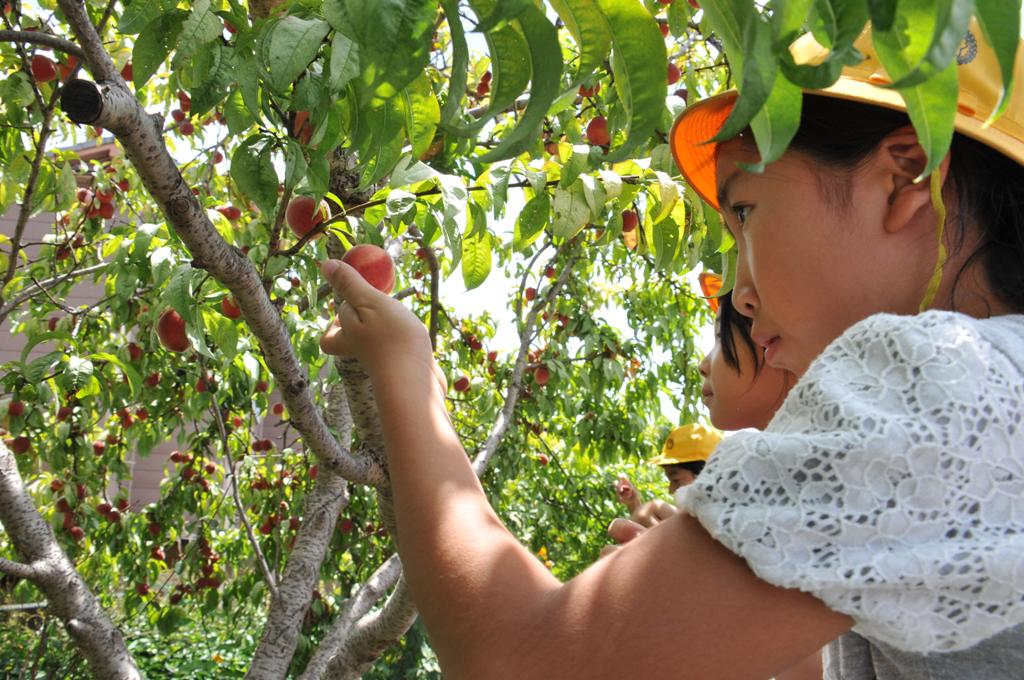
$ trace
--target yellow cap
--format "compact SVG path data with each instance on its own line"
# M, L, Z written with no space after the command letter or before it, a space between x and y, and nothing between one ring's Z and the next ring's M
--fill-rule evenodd
M648 461L655 465L671 465L696 461L705 461L713 452L724 436L720 431L700 424L689 424L677 428L669 435L664 444L660 455Z
M958 109L955 119L956 130L997 150L1024 165L1024 88L1020 84L1024 71L1024 48L1018 48L1014 71L1015 86L1005 113L989 127L983 125L998 103L1002 87L999 65L995 50L986 42L977 20L973 18L957 55L959 83ZM701 198L717 209L716 180L716 144L706 142L716 135L731 112L737 97L737 91L729 91L698 102L681 113L671 131L670 142L674 157L684 176ZM844 68L838 81L827 88L812 93L877 105L896 110L906 110L905 104L898 90L882 87L892 82L880 63L874 50L869 26L853 44L866 58L858 64ZM808 33L795 41L789 49L797 64L814 64L822 61L827 51Z

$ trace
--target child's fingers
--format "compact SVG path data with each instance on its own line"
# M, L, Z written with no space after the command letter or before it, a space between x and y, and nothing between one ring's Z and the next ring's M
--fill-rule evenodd
M356 308L368 302L381 293L371 286L354 268L339 260L327 259L320 264L322 274L332 287L343 299Z
M344 356L349 354L346 338L343 330L335 317L335 319L320 339L320 347L323 352L327 354Z
M632 540L645 531L645 527L631 520L621 518L617 518L611 522L607 531L609 537L620 544L624 544Z

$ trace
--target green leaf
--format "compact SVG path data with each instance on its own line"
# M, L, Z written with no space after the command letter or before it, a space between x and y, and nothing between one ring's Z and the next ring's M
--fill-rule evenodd
M681 226L672 219L665 219L653 226L653 252L656 257L656 267L668 270L679 253L680 245L684 241Z
M553 210L553 232L556 237L562 239L570 239L578 233L587 223L592 215L586 198L583 183L578 181L567 189L556 187L554 191Z
M389 179L389 186L395 188L420 183L434 178L438 174L435 170L422 162L417 160L410 155L405 155L400 161L393 170Z
M168 636L191 622L190 617L186 615L180 607L171 606L162 609L156 622L157 628L163 636Z
M584 196L591 211L591 215L590 219L595 221L600 218L602 212L607 198L605 193L603 184L597 180L594 176L584 174L579 178L584 190Z
M886 31L890 30L895 19L897 6L897 0L867 0L870 13L871 22L874 30Z
M25 380L32 384L36 383L40 383L47 374L52 372L55 364L64 356L63 352L55 351L46 354L33 360L23 369L23 373Z
M275 92L285 92L296 81L316 55L330 28L327 22L320 19L304 19L297 16L289 15L277 21L269 30L261 46L260 59L268 75L268 83Z
M732 248L722 253L722 285L717 297L724 296L732 291L735 285L736 269L737 266L738 252L736 248Z
M461 136L473 136L494 117L514 105L516 99L527 87L530 81L531 71L530 51L526 39L514 25L506 24L500 28L486 33L485 37L491 61L492 82L488 108L475 122L463 126L453 125L448 128L452 133ZM491 5L480 0L471 0L470 5L479 12L480 5Z
M147 25L136 40L132 51L133 79L136 90L140 90L148 81L168 56L172 48L176 45L188 12L176 10L170 13L162 15Z
M452 218L463 213L466 208L469 193L464 180L458 176L437 173L437 177L441 194L443 214L448 218Z
M214 12L211 6L210 0L196 0L192 5L191 11L183 24L174 59L171 61L174 69L180 68L202 47L208 43L221 37L223 29L223 22Z
M389 219L401 219L407 217L414 210L417 198L416 195L404 190L393 190L388 195L385 202L386 212Z
M508 21L517 17L527 8L531 6L532 0L502 0L498 2L494 0L486 0L474 2L470 0L474 10L480 20L473 30L483 33L489 32L506 25Z
M589 169L590 165L590 147L586 145L574 145L570 156L564 164L561 170L561 177L559 178L558 187L565 188L571 186L581 174Z
M803 25L811 11L812 6L815 0L788 0L774 6L774 11L771 18L776 45L787 47L793 38L802 33Z
M492 179L490 191L492 200L492 213L495 218L500 218L504 213L507 197L509 183L511 176L511 163L493 164L489 171Z
M448 95L441 112L441 121L443 125L448 125L457 117L466 93L469 59L468 48L458 9L458 0L440 0L450 30L453 55L452 59L451 76L449 80Z
M611 31L599 6L597 0L550 0L551 5L563 22L575 41L579 52L579 63L570 88L574 87L601 67L610 52L612 41Z
M238 135L247 130L256 122L249 109L244 102L239 88L235 88L229 95L224 105L223 111L229 133L234 136Z
M214 346L225 361L231 361L238 353L239 336L237 322L215 313L207 315L206 326L209 332Z
M175 10L177 4L175 0L134 0L125 7L118 20L117 31L122 34L131 35L141 33L146 26L156 20L159 16Z
M756 14L756 10L751 2L747 0L702 0L701 5L706 20L716 35L720 36L733 73L741 73L745 57L744 50L744 29L752 14Z
M986 39L994 48L1000 66L1002 85L999 101L985 124L989 125L1005 112L1010 100L1009 95L1014 85L1014 67L1019 46L1019 37L1021 26L1021 1L993 0L975 0L978 20Z
M71 205L77 191L76 175L69 162L64 162L61 166L56 178L55 185L55 193L53 194L54 206L54 211L62 210Z
M187 264L181 264L175 268L160 298L178 312L187 323L195 318L194 308L195 309L192 285L192 267Z
M271 157L272 148L269 141L258 135L252 135L237 147L232 155L231 168L231 175L239 189L253 199L264 213L272 214L277 201L278 177L274 169Z
M362 0L324 0L323 12L333 28L347 35L359 44L360 72L367 89L360 91L371 96L371 101L376 104L397 94L424 71L429 62L437 0L376 0L369 2Z
M359 187L364 189L374 184L390 172L397 164L401 157L405 141L403 130L405 122L404 100L400 96L383 101L381 106L367 113L366 120L365 133L358 148L362 171Z
M471 290L482 284L488 276L492 267L492 236L486 227L486 217L481 207L473 202L469 213L472 217L462 240L462 270L464 283L467 290Z
M775 53L779 58L779 67L789 81L805 89L822 89L830 86L837 81L844 66L858 64L864 57L853 45L863 30L868 18L867 11L862 0L816 0L814 6L819 19L823 20L827 37L831 47L827 57L822 63L814 65L802 64L797 66L788 48L790 35L784 34L785 27L777 27L773 16L773 27L776 33Z
M547 192L542 192L526 203L516 221L513 240L513 249L517 252L521 252L531 245L540 235L550 220L551 201L550 196Z
M289 138L286 143L285 150L285 186L286 190L293 189L305 177L307 169L307 164L302 147L296 140Z
M907 31L915 33L925 29L932 21L933 31L931 42L917 65L899 78L895 78L892 87L899 89L920 84L953 62L966 33L969 22L974 13L974 0L904 0L898 8L899 13L905 13L908 20ZM915 35L911 42L912 49L917 47L920 41L919 36Z
M124 361L117 355L105 352L94 352L88 356L88 361L93 362L106 362L117 366L128 378L130 388L133 395L140 394L142 386L142 379L140 375L133 365ZM88 377L92 377L94 372L90 371Z
M657 213L653 215L651 222L656 224L667 218L672 211L680 197L679 186L671 178L668 174L659 171L655 173L657 182L650 187L651 191L657 189L656 202L658 209Z
M928 156L928 164L917 180L928 177L938 166L948 151L952 140L959 88L957 66L955 62L919 85L900 89L900 93L907 106L907 111L921 144ZM902 0L899 6L897 18L891 31L873 31L873 42L881 63L892 78L898 79L910 72L916 62L915 53L920 54L926 47L927 35L918 30L910 33L908 26L909 16L920 18L919 10L924 0ZM913 5L909 13L904 10Z
M748 15L743 30L744 45L743 50L745 57L739 89L739 96L731 113L714 139L719 142L729 140L748 127L755 116L760 111L771 94L777 75L776 61L772 52L771 35L770 27L755 11Z
M493 149L477 158L478 162L489 163L516 156L532 144L549 107L558 95L562 70L561 50L556 29L540 9L530 6L522 12L515 21L519 26L528 43L532 70L530 100L516 127L504 136L500 143Z
M332 92L336 94L342 92L348 83L359 75L359 46L352 39L340 32L336 32L332 40L330 60L329 64L330 70L330 78L329 83Z
M760 162L749 170L760 173L765 166L781 157L798 130L801 118L802 92L800 87L783 78L776 78L770 95L764 106L753 118L751 125L760 156Z
M405 99L406 120L405 124L410 142L412 146L412 156L417 158L423 155L429 148L433 141L440 119L440 107L429 80L425 74L421 74L402 92Z
M198 53L193 60L190 68L193 85L191 89L191 116L199 117L208 112L222 100L233 81L235 69L234 48L217 43L212 43Z
M326 194L329 187L330 171L329 162L324 155L318 154L311 157L308 163L306 179L309 190L316 194Z
M657 127L665 107L667 59L664 39L656 22L643 6L634 0L597 0L612 37L613 49L611 63L616 92L628 116L627 140L604 158L609 163L627 159L632 149L647 140Z

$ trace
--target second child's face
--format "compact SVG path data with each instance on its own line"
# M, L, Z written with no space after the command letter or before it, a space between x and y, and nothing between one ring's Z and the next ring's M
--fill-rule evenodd
M795 381L795 376L787 371L762 364L760 372L756 371L755 358L741 337L737 329L733 327L733 345L736 349L740 365L739 371L728 364L721 349L718 320L716 320L716 343L698 366L703 377L702 398L709 411L711 420L715 427L724 430L735 430L747 428L765 429Z

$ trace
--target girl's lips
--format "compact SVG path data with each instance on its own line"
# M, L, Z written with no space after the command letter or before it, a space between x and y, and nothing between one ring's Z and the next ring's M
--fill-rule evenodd
M766 333L753 332L751 336L755 343L767 350L769 346L778 340L780 336Z
M764 345L764 361L770 365L774 366L773 360L778 353L779 337L775 336L768 340Z

